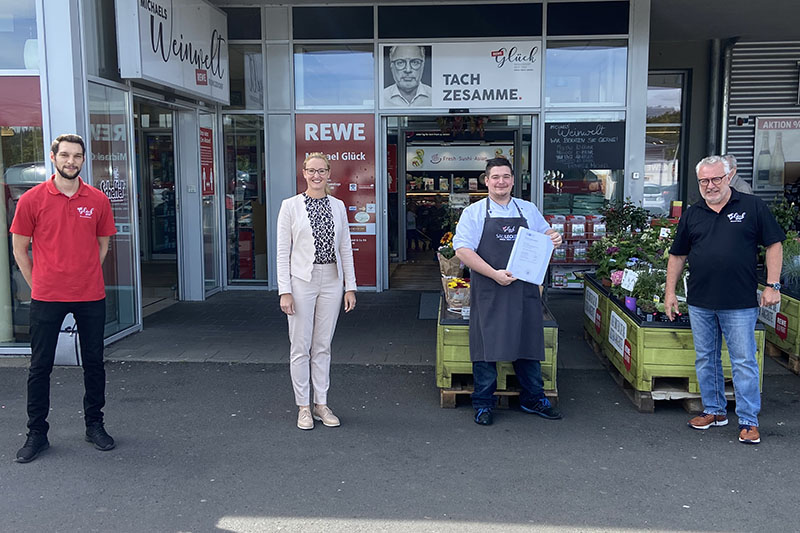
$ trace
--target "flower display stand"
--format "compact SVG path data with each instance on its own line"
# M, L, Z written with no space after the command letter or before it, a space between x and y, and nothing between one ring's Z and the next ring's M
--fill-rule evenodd
M762 308L759 319L764 325L766 337L766 354L776 358L782 364L796 374L800 374L800 295L790 289L782 288L780 305L773 308ZM759 284L759 292L765 288L764 284Z
M586 276L583 320L585 336L620 385L639 410L645 412L653 412L656 400L683 400L688 410L694 411L698 410L700 394L695 368L696 353L689 323L667 322L645 322L616 299L592 276ZM763 358L765 342L765 329L759 323L756 328L757 359L760 370L760 387L763 382ZM723 372L726 378L726 397L734 399L731 381L731 368L726 346L723 342L722 356Z
M443 297L440 302L437 336L436 381L440 391L440 407L455 407L458 395L472 394L472 365L469 352L469 322L459 314L448 311ZM544 309L544 331L545 359L541 364L545 393L552 401L557 401L557 386L556 382L558 339L558 326L545 304ZM501 407L507 405L508 397L518 395L516 388L516 379L512 363L508 362L498 362L497 367L498 374L496 394L499 398Z

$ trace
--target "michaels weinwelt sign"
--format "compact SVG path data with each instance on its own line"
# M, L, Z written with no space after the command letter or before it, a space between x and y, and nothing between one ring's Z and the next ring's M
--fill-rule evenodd
M383 91L380 105L384 108L412 107L417 108L466 108L471 109L539 107L540 103L541 87L541 64L542 46L539 40L466 43L438 43L427 45L381 45L383 67L380 72Z
M167 86L202 99L228 104L230 99L227 28L227 15L223 12L204 0L116 0L117 30L117 44L121 77L126 78L141 79Z

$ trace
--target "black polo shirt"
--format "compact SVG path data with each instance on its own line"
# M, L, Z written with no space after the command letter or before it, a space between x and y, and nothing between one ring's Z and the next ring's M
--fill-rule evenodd
M758 245L767 246L785 240L785 234L764 202L756 196L741 193L731 188L731 198L719 213L714 212L703 199L687 209L680 219L670 254L680 256L688 256L689 269L687 302L691 305L716 310L758 307L756 274Z

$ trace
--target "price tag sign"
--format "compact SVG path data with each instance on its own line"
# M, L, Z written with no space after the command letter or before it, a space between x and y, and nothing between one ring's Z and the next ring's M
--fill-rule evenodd
M659 237L662 238L669 238L671 234L671 229L666 227L662 227L660 230Z
M624 342L623 361L625 367L628 372L631 368L631 346L627 338Z
M595 321L595 327L597 334L600 334L601 330L602 322L602 315L600 310L596 308L595 313L594 323Z
M629 269L625 269L623 273L623 278L621 284L622 288L628 291L632 291L639 277L639 273L635 271Z
M781 313L776 313L775 318L775 331L779 338L786 341L788 334L788 318Z

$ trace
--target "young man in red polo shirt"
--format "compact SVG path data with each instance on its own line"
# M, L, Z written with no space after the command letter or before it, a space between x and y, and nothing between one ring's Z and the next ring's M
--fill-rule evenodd
M79 175L85 159L85 143L79 135L64 134L53 140L50 157L57 171L50 179L26 192L20 198L11 228L14 257L25 279L33 290L30 313L31 357L27 386L28 435L24 446L17 452L16 462L28 463L49 446L47 417L49 409L50 380L60 328L66 315L73 312L78 327L84 375L84 415L86 426L86 440L104 452L115 447L114 441L104 429L102 409L105 403L105 375L103 359L105 315L105 288L101 265L107 253L110 238L116 231L109 199L104 193L83 182ZM28 253L32 242L33 258Z

